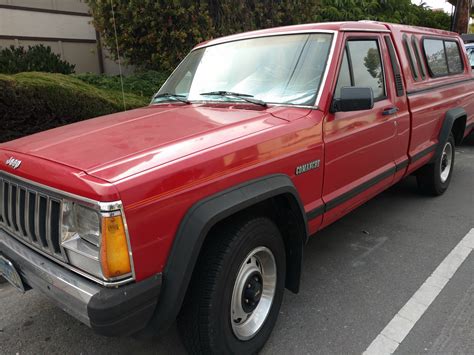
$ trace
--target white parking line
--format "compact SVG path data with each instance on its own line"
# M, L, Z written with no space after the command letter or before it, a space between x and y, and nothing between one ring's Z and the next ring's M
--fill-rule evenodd
M474 229L471 229L469 233L463 238L428 278L374 340L364 352L363 355L376 355L393 354L400 344L409 333L416 323L426 311L474 248Z

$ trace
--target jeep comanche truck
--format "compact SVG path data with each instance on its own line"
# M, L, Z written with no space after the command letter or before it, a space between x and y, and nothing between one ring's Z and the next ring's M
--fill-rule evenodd
M96 118L0 144L0 269L5 278L22 291L35 287L69 313L102 335L154 334L177 320L188 351L198 353L254 353L263 347L277 319L284 289L299 292L303 248L308 238L406 176L415 174L422 192L437 196L445 192L453 175L455 148L474 128L474 77L460 38L452 32L373 22L351 22L301 25L256 31L217 39L197 45L179 65L147 107Z

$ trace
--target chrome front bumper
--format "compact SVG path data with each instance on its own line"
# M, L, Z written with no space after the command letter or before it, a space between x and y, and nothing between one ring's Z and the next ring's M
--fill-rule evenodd
M88 314L87 306L93 296L101 291L101 287L88 280L81 277L40 255L12 237L2 230L0 230L0 253L13 262L20 274L23 280L27 285L44 293L57 303L59 307L90 327L90 322Z
M115 288L107 288L99 285L65 268L31 249L4 231L0 228L0 254L10 261L18 271L22 280L27 286L39 290L51 299L62 309L100 334L110 336L128 335L136 332L146 327L154 313L161 290L162 274L157 274L142 281Z

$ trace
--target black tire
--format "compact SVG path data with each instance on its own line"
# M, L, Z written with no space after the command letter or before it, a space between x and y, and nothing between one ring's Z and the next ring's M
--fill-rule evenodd
M427 195L437 196L441 195L447 190L453 174L455 155L455 141L453 135L450 134L441 151L435 158L434 162L421 168L417 175L417 181L420 191ZM446 159L449 158L449 154L444 154L449 144L452 149L450 150L451 160L448 178L442 178L443 164L446 164Z
M278 316L284 291L286 262L284 243L277 227L270 219L263 217L258 218L242 219L218 228L209 236L210 240L204 245L204 249L200 256L178 320L178 327L187 350L192 354L255 354L263 347L271 333ZM272 302L264 322L252 338L244 341L238 339L234 332L231 322L231 304L234 285L247 257L251 252L260 247L266 248L273 253L277 276L275 290Z

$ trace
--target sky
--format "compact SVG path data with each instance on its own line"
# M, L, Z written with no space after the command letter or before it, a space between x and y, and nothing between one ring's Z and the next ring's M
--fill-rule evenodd
M424 0L422 1L426 3L426 5L434 9L443 8L447 13L451 13L452 6L444 0ZM411 0L411 2L418 5L418 3L419 5L421 0Z

